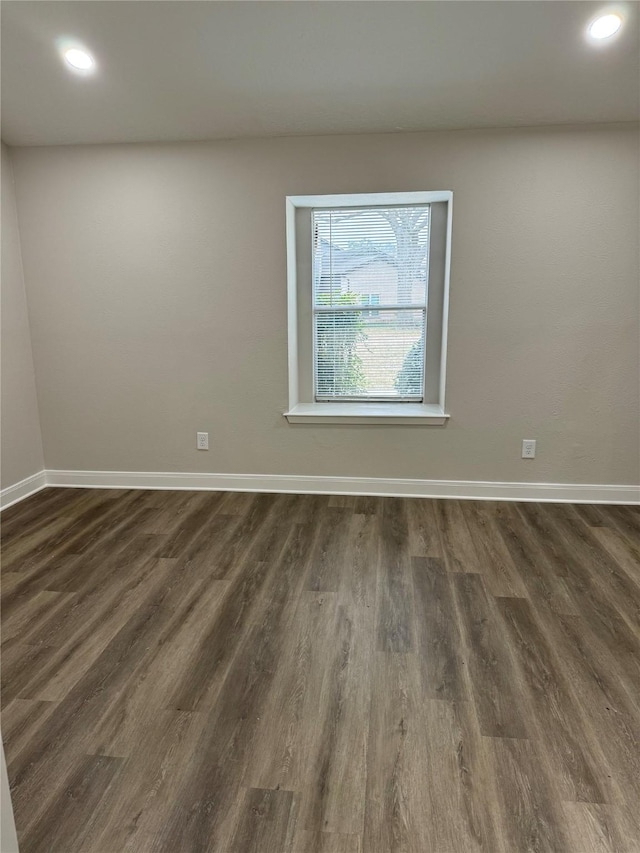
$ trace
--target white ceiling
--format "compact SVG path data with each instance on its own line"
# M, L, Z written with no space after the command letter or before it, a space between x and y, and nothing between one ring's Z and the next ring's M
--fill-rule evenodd
M561 0L522 2L329 2L156 2L152 0L133 2L73 2L6 0L2 3L2 137L11 145L187 140L255 136L486 127L638 120L640 88L638 3L621 6L627 22L618 37L594 47L585 40L585 28L590 19L613 4ZM75 76L62 63L56 44L61 37L76 40L91 50L99 65L92 77Z

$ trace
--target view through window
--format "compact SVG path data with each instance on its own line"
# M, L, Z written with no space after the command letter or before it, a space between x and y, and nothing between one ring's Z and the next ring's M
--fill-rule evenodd
M421 205L356 208L314 209L313 216L314 393L316 401L423 401L424 383L430 208L428 204Z

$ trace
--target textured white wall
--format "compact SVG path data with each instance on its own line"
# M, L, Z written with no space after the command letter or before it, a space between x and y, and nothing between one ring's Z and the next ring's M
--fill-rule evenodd
M67 469L279 473L482 480L629 484L639 482L638 127L602 125L597 127L276 139L190 144L17 149L15 156L18 203L47 467ZM289 425L281 414L287 406L284 199L287 194L437 190L454 190L454 221L447 401L452 418L446 428ZM520 441L524 437L538 439L538 459L520 460ZM195 430L210 431L210 452L195 451Z
M10 790L3 745L0 740L0 853L19 853L17 837L11 799Z
M1 427L1 487L6 488L42 470L44 465L27 305L23 275L20 242L16 212L13 176L9 149L3 144L1 166L1 208L2 224L0 312L1 316L1 346L0 407L2 420Z

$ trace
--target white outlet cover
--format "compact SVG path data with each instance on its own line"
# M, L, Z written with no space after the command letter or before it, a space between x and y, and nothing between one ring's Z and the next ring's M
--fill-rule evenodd
M197 443L196 445L198 450L209 450L209 437L207 432L197 432Z
M532 440L524 439L522 442L522 459L531 459L535 458L536 452L536 440Z

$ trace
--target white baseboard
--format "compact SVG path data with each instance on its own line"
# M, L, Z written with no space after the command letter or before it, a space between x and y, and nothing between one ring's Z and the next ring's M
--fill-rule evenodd
M77 471L46 470L46 485L62 487L234 491L413 497L587 503L640 504L640 486L543 483L509 483L474 481L366 478L287 475L257 475L208 473Z
M44 470L32 475L19 482L0 491L0 509L5 509L39 491L47 485L46 473Z
M233 491L385 496L582 503L640 504L640 486L596 484L526 483L509 483L484 481L435 480L287 475L259 475L203 473L90 471L46 470L37 473L5 489L0 492L0 509L5 509L48 486L58 487Z

